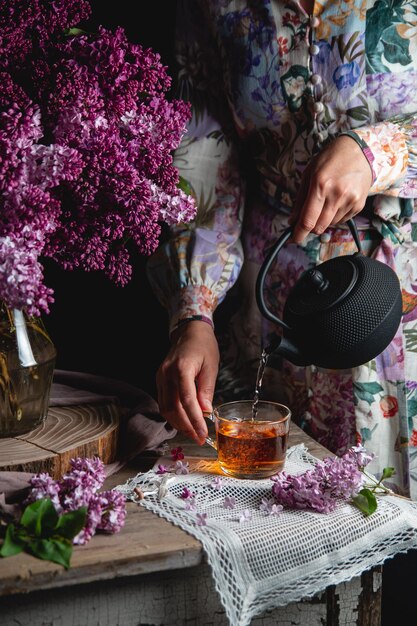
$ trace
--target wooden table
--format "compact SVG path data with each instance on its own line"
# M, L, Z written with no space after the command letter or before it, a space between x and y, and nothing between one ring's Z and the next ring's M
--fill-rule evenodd
M0 622L1 626L120 626L224 626L228 623L214 586L201 544L190 535L149 511L129 502L126 524L120 533L115 535L96 535L85 547L75 547L70 569L66 571L61 567L23 554L0 560ZM380 626L381 568L377 568L347 583L331 587L311 601L296 603L273 611L252 621L253 626ZM106 481L105 487L110 488L121 483L153 463L154 459L142 457ZM290 446L304 441L311 453L320 459L327 455L328 451L310 438L296 426L291 425ZM179 436L170 442L171 446L182 445L185 455L212 458L216 452L207 446L201 448Z

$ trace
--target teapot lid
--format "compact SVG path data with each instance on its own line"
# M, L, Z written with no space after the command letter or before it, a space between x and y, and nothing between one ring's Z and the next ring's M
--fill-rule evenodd
M285 308L287 313L297 316L306 316L328 310L337 304L350 293L358 279L358 270L354 260L357 253L353 255L334 258L304 272L299 280L289 294Z

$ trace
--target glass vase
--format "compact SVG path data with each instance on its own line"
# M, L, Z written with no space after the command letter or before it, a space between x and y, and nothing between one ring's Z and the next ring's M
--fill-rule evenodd
M29 432L42 423L47 414L54 367L56 355L56 350L40 319L35 317L28 316L21 311L14 309L9 309L4 303L0 303L0 438L16 436Z

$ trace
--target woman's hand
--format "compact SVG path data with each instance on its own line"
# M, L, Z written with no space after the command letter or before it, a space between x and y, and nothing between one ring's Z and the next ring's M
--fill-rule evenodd
M301 185L290 221L295 225L292 241L300 244L311 231L318 235L324 232L329 226L344 222L358 214L364 207L372 182L372 174L370 166L360 147L351 137L342 135L334 140L319 154L312 159L302 176Z
M217 341L212 327L207 323L200 321L190 321L178 329L173 336L173 342L167 356L158 370L157 377L158 402L161 414L172 426L193 438L200 444L204 443L207 433L207 428L202 411L212 411L212 402L219 365L219 351Z

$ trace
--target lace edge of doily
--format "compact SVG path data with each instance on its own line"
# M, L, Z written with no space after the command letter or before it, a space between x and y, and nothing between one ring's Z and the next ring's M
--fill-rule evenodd
M398 554L403 554L417 547L417 535L409 538L404 544L401 550L397 550L399 541L386 546L384 550L380 549L378 543L374 547L374 551L379 553L371 561L351 566L348 574L345 569L335 574L331 571L323 576L319 587L312 587L312 583L307 584L303 590L299 587L295 590L284 595L282 589L277 591L278 598L272 597L270 601L266 601L259 609L249 606L259 591L254 584L249 585L245 592L245 597L241 612L234 611L228 600L227 595L224 591L224 586L217 575L218 571L216 567L216 555L212 545L203 532L197 527L190 525L186 527L168 511L159 509L151 502L139 502L139 504L164 519L170 522L202 543L206 557L212 573L213 583L231 626L250 626L251 620L265 612L281 607L307 600L323 593L331 585L337 585L349 582L366 571L383 564L387 560L393 558ZM314 584L317 585L317 579Z

